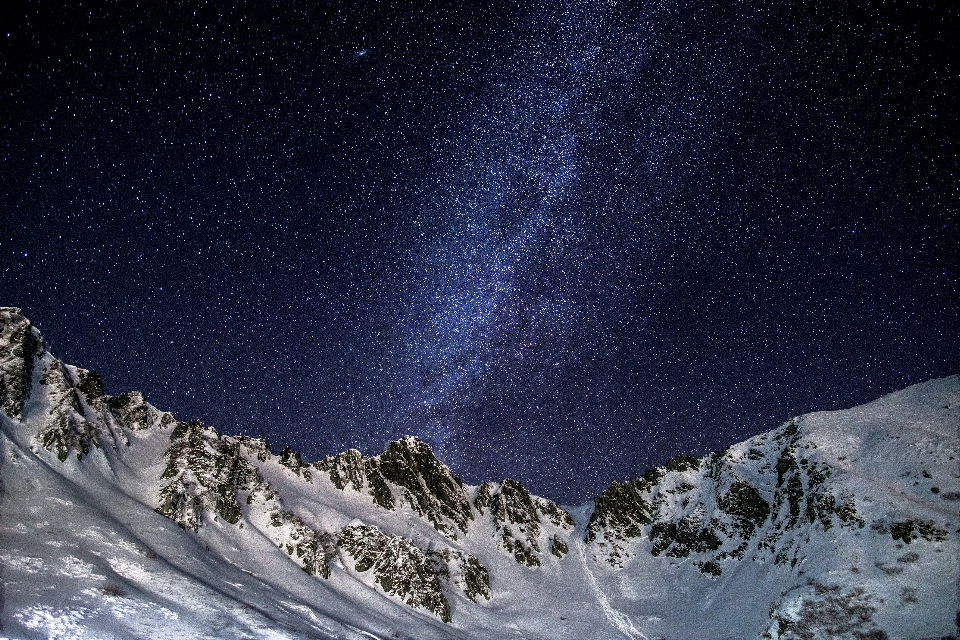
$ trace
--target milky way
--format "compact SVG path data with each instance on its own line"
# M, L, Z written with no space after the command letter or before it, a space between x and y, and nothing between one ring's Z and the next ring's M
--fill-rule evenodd
M676 454L702 455L764 430L800 412L851 406L923 379L960 372L960 332L955 121L957 70L952 64L955 9L935 4L803 10L759 2L717 6L596 2L413 8L389 3L215 7L169 12L116 3L61 9L24 3L2 35L0 304L20 306L41 328L58 357L100 372L110 393L139 388L155 405L231 433L252 433L315 458L353 446L372 454L403 433L420 436L468 482L515 477L539 493L570 503L584 501L612 480L630 478Z

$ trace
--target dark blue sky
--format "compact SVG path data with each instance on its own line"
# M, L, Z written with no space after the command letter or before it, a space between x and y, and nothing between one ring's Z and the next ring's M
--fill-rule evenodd
M849 407L922 380L960 372L960 233L958 229L956 11L945 3L886 3L854 10L840 3L797 8L751 0L741 3L508 3L452 8L414 3L303 3L155 8L130 2L90 2L68 8L25 1L6 12L0 37L0 304L21 306L63 360L100 372L110 394L135 389L182 419L199 417L224 433L249 433L300 449L310 460L351 447L375 453L407 432L425 439L468 482L515 477L535 492L569 503L583 502L612 480L630 478L678 453L701 455L766 430L801 412Z

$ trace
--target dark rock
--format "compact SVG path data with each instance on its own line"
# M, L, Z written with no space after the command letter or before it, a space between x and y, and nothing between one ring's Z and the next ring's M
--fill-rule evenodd
M666 471L681 472L693 470L697 470L700 465L700 460L689 456L678 455L670 459L665 466Z
M744 538L749 538L757 527L762 526L769 516L770 510L769 504L762 498L757 490L737 477L726 493L718 497L718 507L738 520L736 524L739 534Z
M722 543L715 531L703 523L702 516L691 515L682 517L676 522L669 521L661 522L655 522L650 529L650 538L653 543L652 554L656 556L664 552L669 556L679 558L686 557L692 552L702 553L719 549Z
M299 451L293 451L290 447L286 447L281 451L278 462L289 469L302 478L307 481L311 480L310 466L303 463L301 455Z
M236 436L235 439L251 456L262 462L272 459L273 455L267 442L261 438L254 438L247 436Z
M78 369L76 388L83 393L88 403L91 407L99 408L102 404L104 400L104 389L102 380L96 372Z
M133 431L145 429L150 427L148 406L139 392L128 392L120 395L107 398L107 405L110 412L123 426Z
M46 368L39 382L48 387L47 393L50 409L43 426L37 434L36 438L44 448L53 452L62 463L72 451L76 455L78 460L90 453L93 447L101 447L100 431L96 422L89 420L82 400L71 371L57 359Z
M571 515L551 501L533 496L517 481L506 479L498 486L487 482L479 488L474 504L481 514L489 512L494 525L500 536L500 547L515 557L517 562L532 567L542 565L540 555L541 551L540 540L544 520L556 527L564 529L572 529L574 525Z
M286 530L271 537L291 558L301 566L306 573L326 578L330 577L330 564L336 556L336 541L331 534L317 530L307 525L292 512L276 508L271 513L271 525Z
M568 545L557 537L553 537L551 544L551 553L558 558L564 557L569 551Z
M384 592L398 596L409 606L425 609L432 612L445 622L450 622L450 605L443 591L435 565L422 550L405 538L388 536L375 527L366 525L354 525L342 529L337 536L337 545L355 559L355 571L362 573L372 570L375 582Z
M373 499L374 503L385 509L393 509L395 505L395 499L392 491L383 475L380 471L378 458L365 458L358 450L352 449L335 456L329 456L313 464L316 470L327 473L333 483L338 489L343 490L349 485L356 491L361 492L366 488L368 493Z
M913 541L922 538L928 541L945 541L947 538L947 531L934 523L929 521L922 521L906 520L892 523L889 528L889 533L894 540L899 540L909 544Z
M466 490L461 480L452 474L447 466L437 460L429 446L415 437L408 436L389 444L387 448L379 457L379 469L385 479L402 488L404 499L421 515L431 522L435 529L456 540L457 530L466 533L468 521L474 517Z
M170 436L171 445L165 453L168 463L161 478L170 481L160 490L160 504L156 511L185 527L197 531L202 522L202 513L217 514L230 524L237 524L243 515L237 492L244 491L249 495L259 492L272 497L269 486L263 481L258 470L241 455L239 442L231 438L220 438L213 429L196 421L188 423L179 422Z
M645 477L631 482L613 482L601 495L594 498L595 507L587 526L585 537L587 543L594 541L602 532L608 540L626 540L643 536L643 527L652 523L652 507L647 498L653 483Z
M541 531L539 513L530 495L519 482L508 479L503 481L498 490L491 491L489 483L480 488L489 494L489 508L494 523L500 535L500 547L513 555L517 562L531 567L542 565L539 558L540 548L538 539Z
M488 571L479 561L476 557L458 550L448 548L441 551L433 550L428 550L427 554L433 564L436 573L441 580L457 587L471 600L477 602L479 598L490 599L491 596Z
M39 332L22 313L20 309L11 307L0 307L0 406L12 419L21 420L25 403L31 392L35 360L43 355L43 342Z

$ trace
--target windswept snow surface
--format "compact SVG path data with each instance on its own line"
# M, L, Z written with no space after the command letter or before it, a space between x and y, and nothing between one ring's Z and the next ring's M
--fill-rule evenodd
M175 420L150 406L145 423L134 430L108 419L97 427L101 444L79 458L73 451L62 460L37 437L49 425L60 391L40 379L57 361L41 348L20 418L0 413L0 638L464 638L588 639L854 637L932 638L960 635L957 629L960 383L956 376L921 384L850 410L809 414L708 458L659 470L635 495L652 516L633 530L618 526L615 508L600 525L592 505L570 508L572 524L548 517L549 503L522 495L495 518L496 506L479 508L480 495L505 491L506 483L464 488L471 505L465 530L445 534L407 500L397 484L387 485L397 500L394 508L379 507L366 489L341 488L317 466L300 473L269 452L261 459L241 448L261 479L303 526L335 536L348 527L376 527L392 540L407 540L416 549L475 557L488 572L490 598L466 595L456 570L442 586L451 610L448 624L426 609L408 606L339 546L328 553L329 578L306 573L275 536L288 534L289 525L271 528L267 497L239 501L243 511L235 524L204 511L196 533L157 513ZM746 529L729 496L748 485L753 503L767 505ZM694 521L716 533L693 539L682 528ZM526 541L536 561L520 562L517 541ZM531 505L535 525L516 514L522 504ZM92 421L88 399L74 404Z

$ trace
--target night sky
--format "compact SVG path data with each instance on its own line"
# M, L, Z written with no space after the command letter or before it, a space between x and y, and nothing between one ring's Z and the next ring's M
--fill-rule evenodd
M352 447L373 455L401 434L419 435L468 483L516 477L532 491L569 504L584 502L614 479L629 479L677 454L705 455L808 411L849 407L926 379L960 373L960 239L956 124L958 117L957 10L948 3L787 3L757 0L709 2L604 2L476 3L472 5L322 2L172 4L123 2L21 3L5 10L0 36L0 305L21 306L62 360L100 372L108 394L135 389L182 419L200 418L223 433L265 436L275 451L289 444L311 460Z

